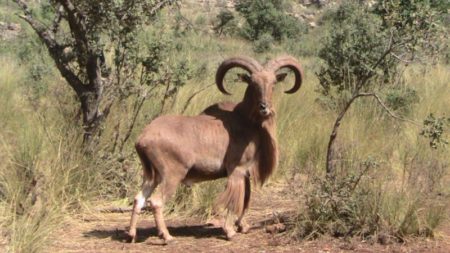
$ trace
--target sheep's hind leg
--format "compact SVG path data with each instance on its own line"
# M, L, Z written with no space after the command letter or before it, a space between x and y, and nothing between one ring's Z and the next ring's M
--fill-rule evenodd
M174 194L177 187L182 180L173 176L169 179L165 180L161 183L160 194L155 195L150 198L150 202L152 207L156 225L158 230L158 235L163 239L166 244L176 239L172 236L170 234L165 223L163 213L163 209L165 201L167 200Z
M145 205L146 200L151 194L154 190L156 186L154 182L149 180L145 180L142 186L142 188L135 197L133 207L130 224L129 234L130 238L130 242L134 243L136 239L136 229L139 213L140 215L141 210Z

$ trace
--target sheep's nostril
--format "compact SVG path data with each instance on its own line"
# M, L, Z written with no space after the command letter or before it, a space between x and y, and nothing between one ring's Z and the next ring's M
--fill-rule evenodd
M267 104L265 103L260 103L259 106L261 110L265 110L267 108Z

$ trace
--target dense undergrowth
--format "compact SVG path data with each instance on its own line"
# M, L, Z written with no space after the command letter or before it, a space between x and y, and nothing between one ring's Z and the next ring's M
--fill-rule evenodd
M189 65L189 78L174 96L163 102L156 97L145 102L127 141L120 152L111 146L125 135L129 127L135 102L133 97L128 97L113 105L94 149L88 152L82 149L82 131L76 98L55 69L44 48L23 22L23 34L14 41L1 41L0 61L0 160L0 212L1 236L8 241L7 250L13 252L42 252L71 213L86 211L97 205L129 203L140 185L141 169L133 148L133 142L141 130L152 118L161 113L196 115L210 104L224 100L240 101L245 87L231 76L227 79L234 96L227 98L218 92L213 84L216 67L223 59L233 55L250 55L262 61L274 56L287 53L296 56L305 68L305 81L298 94L286 95L282 91L292 82L292 78L277 86L274 94L277 111L278 135L281 155L278 169L271 181L286 181L301 178L302 196L288 196L300 204L293 231L297 238L313 238L322 235L374 237L381 234L400 240L409 235L433 236L436 227L445 219L449 190L448 186L449 148L444 145L431 150L427 139L420 136L421 126L392 119L376 102L369 99L358 101L345 117L337 144L336 163L338 179L334 181L326 180L324 172L326 147L336 112L326 105L318 91L319 81L314 73L318 72L320 64L316 56L324 33L330 28L327 22L292 40L286 38L263 50L255 49L255 43L238 36L212 34L208 26L216 21L215 17L198 12L188 6L180 11L192 23L184 23L180 17L176 28L160 24L171 20L172 11L165 12L161 18L161 23L143 30L140 43L145 44L159 32L164 32L173 46L167 53L168 59L185 60ZM401 74L402 81L392 93L392 87L382 90L396 112L421 123L432 112L439 117L450 116L450 94L448 65L443 62L432 65L412 65ZM196 215L205 218L209 216L216 194L223 189L223 181L198 185L189 188L181 187L166 209L168 213ZM0 18L20 23L17 17L8 14L16 7L1 1ZM401 97L414 91L414 98ZM112 52L105 57L112 62Z

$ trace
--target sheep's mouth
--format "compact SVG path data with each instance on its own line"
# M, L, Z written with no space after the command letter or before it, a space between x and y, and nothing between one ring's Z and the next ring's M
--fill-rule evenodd
M262 117L266 117L270 116L272 112L268 103L264 102L260 102L259 105L259 112Z
M266 109L260 109L259 112L262 117L269 117L271 114L272 113L270 109L268 108L264 108Z

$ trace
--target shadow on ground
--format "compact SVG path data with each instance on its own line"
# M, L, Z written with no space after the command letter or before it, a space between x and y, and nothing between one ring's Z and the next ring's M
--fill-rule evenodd
M219 239L227 240L221 228L204 225L184 225L182 226L168 226L168 229L171 235L175 237L183 237L206 238L215 237ZM129 240L129 238L126 229L96 229L83 233L84 237L91 238L97 238L101 239L110 238L115 241L125 242ZM153 227L137 229L137 235L136 242L143 242L152 237L157 237L157 230L153 225Z
M199 239L214 238L224 240L226 240L226 237L222 229L222 228L205 224L207 225L195 225L195 221L190 221L191 224L173 224L167 228L173 237L191 237ZM83 233L83 236L87 238L93 238L104 239L109 238L114 241L125 242L129 241L128 231L123 229L115 228L99 228ZM268 225L281 222L282 223L290 218L287 218L293 214L290 212L284 212L280 213L271 215L273 216L261 218L257 221L251 222L251 230L256 230L263 229ZM157 238L157 230L152 222L142 222L137 230L137 235L136 242L144 242L152 238Z

